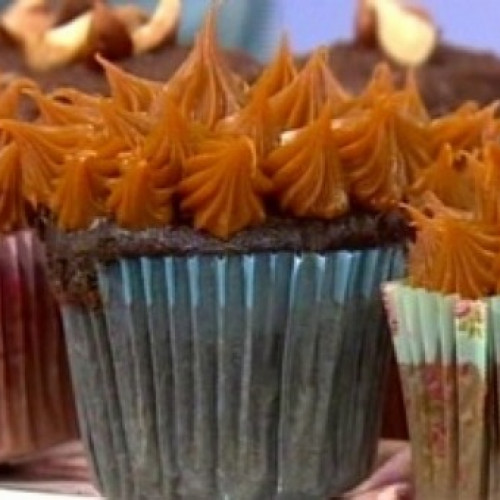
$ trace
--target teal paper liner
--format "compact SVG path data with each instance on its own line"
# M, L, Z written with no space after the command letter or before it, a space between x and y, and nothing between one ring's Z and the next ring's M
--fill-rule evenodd
M417 499L491 500L500 498L498 484L498 441L500 421L498 417L498 390L500 353L497 348L500 344L499 298L479 300L468 300L414 288L401 283L389 283L384 288L385 301L404 389L411 437Z
M136 258L98 264L98 279L103 309L93 309L75 305L63 305L63 315L83 431L101 490L111 500L139 499L321 499L343 492L360 482L370 471L376 450L384 373L390 347L378 288L383 281L402 274L402 254L398 248L386 248L362 251L296 255L286 253L249 255Z
M28 456L59 443L77 438L76 418L63 333L58 309L49 287L46 270L44 248L32 231L21 231L11 235L0 237L0 462Z

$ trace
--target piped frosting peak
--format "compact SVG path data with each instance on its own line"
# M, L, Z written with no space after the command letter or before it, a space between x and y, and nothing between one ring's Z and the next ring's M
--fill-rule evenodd
M473 220L464 220L448 214L440 214L430 218L414 209L408 208L417 230L417 239L410 249L410 279L413 286L448 294L458 294L465 298L476 299L490 295L495 292L495 275L492 271L496 259L500 253L500 234L497 227Z
M276 149L270 154L265 163L265 171L270 177L274 185L274 189L282 210L298 217L324 218L329 219L339 216L347 212L349 205L347 183L340 159L334 134L331 127L332 110L330 105L326 104L318 118L299 131L296 136Z
M264 87L267 96L273 96L292 83L297 74L297 70L294 62L289 43L288 37L285 34L282 38L277 54L268 66L266 67L256 83L253 89L261 89Z
M206 140L200 144L198 153L187 161L184 170L184 177L179 186L179 192L181 196L181 208L183 212L193 217L195 229L203 229L220 238L225 239L241 229L262 223L266 217L262 196L270 192L273 184L259 169L256 149L253 141L246 136L230 137L223 136Z
M428 128L414 120L401 110L401 100L399 96L382 96L374 101L373 105L360 116L356 116L343 127L337 128L336 133L341 159L345 162L353 194L360 204L378 210L388 210L406 197L408 189L415 181L420 173L430 162Z
M476 190L475 183L482 170L478 161L468 152L455 153L449 144L444 144L435 161L423 171L411 188L412 195L419 197L427 191L432 192L444 205L460 210L473 211L476 204Z
M212 127L221 119L238 111L245 101L246 83L238 76L231 71L218 48L216 40L216 10L213 6L207 15L205 22L196 39L191 53L167 84L167 92L179 105L183 113L190 118Z
M273 96L271 100L271 107L278 123L283 130L288 130L302 127L318 117L323 107L327 102L339 107L349 99L349 95L330 70L327 60L328 53L326 48L319 48L312 54L304 67L289 85Z

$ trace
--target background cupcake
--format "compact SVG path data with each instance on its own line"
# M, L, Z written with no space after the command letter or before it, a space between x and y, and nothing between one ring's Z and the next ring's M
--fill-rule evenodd
M487 143L476 156L465 155L459 164L448 164L448 168L456 168L453 195L463 194L454 200L460 209L446 207L434 198L432 208L425 214L413 208L409 209L417 230L417 237L410 254L409 279L405 282L385 285L386 306L391 319L390 323L404 389L409 423L418 498L496 498L499 493L496 477L498 454L497 366L498 322L496 317L498 287L497 270L500 248L500 234L498 226L498 174L500 151L497 143ZM453 193L451 189L438 191L443 199ZM451 183L451 170L445 175Z
M0 361L1 365L0 388L0 462L6 462L15 458L27 457L54 445L77 438L76 420L66 352L59 313L48 283L44 247L30 228L29 205L33 200L26 185L27 177L21 169L19 149L3 131L1 135L0 166L0 228L3 233L0 239ZM10 118L16 115L22 90L33 87L31 81L5 78L0 95L0 112L2 119Z

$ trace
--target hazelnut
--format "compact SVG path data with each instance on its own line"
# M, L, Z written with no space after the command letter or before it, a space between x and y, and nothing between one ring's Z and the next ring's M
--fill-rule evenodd
M420 7L406 4L401 0L358 0L358 6L355 21L355 38L358 43L366 47L374 47L379 46L390 59L399 64L410 67L417 66L425 62L431 55L437 45L438 35L438 30L428 12Z
M135 53L142 53L153 49L170 40L175 38L181 14L181 0L159 0L157 7L149 21L133 31L132 36L133 45Z

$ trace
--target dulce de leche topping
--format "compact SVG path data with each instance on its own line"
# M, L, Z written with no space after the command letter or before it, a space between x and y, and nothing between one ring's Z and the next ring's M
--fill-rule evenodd
M283 36L277 54L271 62L265 69L251 91L265 87L267 96L272 96L279 92L291 83L294 79L297 73L287 36Z
M100 56L95 57L105 70L107 80L111 91L111 95L116 105L120 106L127 110L134 112L137 111L149 111L152 105L156 100L162 88L161 84L144 79L127 73L117 66L106 60Z
M354 116L344 127L340 127L335 130L341 158L345 164L353 195L361 205L377 210L387 210L405 198L408 188L415 180L419 174L430 162L428 130L425 126L411 118L401 107L403 102L399 96L382 96L374 101L373 105L360 116Z
M111 184L111 193L107 201L107 208L119 225L127 229L138 230L153 227L163 226L169 223L172 217L172 208L171 199L173 192L173 188L170 183L170 173L165 170L156 168L141 155L133 151L129 151L120 154L118 159L121 173L120 177Z
M197 37L191 53L167 84L167 92L179 105L183 113L190 118L212 127L219 120L238 111L244 102L247 85L240 77L231 72L218 48L216 40L216 11L213 7L207 15L204 25Z
M304 67L289 85L272 97L271 106L277 122L283 130L288 130L302 127L318 117L325 103L329 102L333 105L340 107L349 99L349 95L343 88L332 73L327 62L328 53L325 48L319 48L312 54Z
M266 217L262 196L272 190L272 184L259 169L256 150L253 141L246 136L232 137L223 136L218 138L209 139L200 144L198 153L186 162L184 170L184 177L178 188L181 198L181 207L182 211L193 216L195 228L208 230L213 235L226 239L232 234L246 227L262 223Z
M468 102L463 105L453 113L434 120L431 125L432 151L437 154L443 143L448 143L456 150L467 150L471 151L480 147L485 137L494 125L494 116L498 107L498 103L494 103L482 109L474 102Z
M85 123L95 125L100 121L100 117L95 106L76 105L65 102L44 94L38 89L34 89L26 92L35 103L37 107L40 121L47 125L59 126L79 124Z
M431 192L443 203L447 206L453 208L466 211L473 211L476 204L476 190L475 185L476 179L479 174L478 170L480 167L479 162L467 152L463 152L455 153L449 144L444 144L441 149L437 158L428 168L424 169L414 184L411 188L411 192L413 196L421 196L427 191Z
M500 252L500 233L497 227L473 220L465 220L446 213L438 214L431 218L413 208L408 208L417 230L416 242L411 246L409 258L410 283L414 286L447 294L458 294L463 298L477 299L494 293L496 276L492 270Z
M105 215L104 202L108 194L108 184L110 179L118 176L118 170L115 162L99 159L94 151L81 150L70 155L66 158L61 174L55 182L55 188L51 200L51 208L57 215L57 224L59 228L68 231L90 226L95 217Z
M270 154L265 163L265 171L270 177L273 183L275 192L281 207L284 211L300 217L314 217L330 219L341 215L349 209L349 203L345 175L342 168L333 131L330 124L331 120L331 109L330 105L325 105L318 119L299 131L294 138L277 148Z
M256 87L247 105L235 114L219 122L216 129L221 132L241 134L246 135L254 140L258 157L261 159L265 158L279 142L279 129L269 103L266 87Z
M23 123L13 120L0 120L0 128L8 134L10 138L16 142L19 148L23 170L24 183L29 193L36 193L36 201L48 205L51 196L53 180L60 175L62 166L67 155L80 149L84 145L89 129L84 125L77 125L65 127L38 126L34 124Z
M487 142L482 149L482 160L480 164L482 168L479 171L476 177L477 195L477 200L476 215L478 219L488 224L500 226L500 145L496 142Z
M90 228L95 219L106 218L131 231L172 224L190 224L223 240L250 226L262 224L270 214L274 221L288 217L332 220L351 210L388 212L403 202L424 204L435 218L414 215L419 233L438 236L417 239L413 269L418 283L449 291L457 284L470 296L488 287L478 285L470 273L482 276L485 247L483 233L491 236L490 226L499 224L500 211L498 207L500 147L493 143L481 148L497 127L493 117L494 107L465 106L451 116L431 121L419 95L414 75L410 73L403 88L397 87L387 66L378 66L371 82L360 96L347 95L328 67L326 50L318 49L299 73L295 70L286 39L282 44L277 56L252 89L230 71L215 41L215 10L211 11L189 57L170 81L158 83L132 76L101 58L112 97L91 96L71 89L59 89L47 96L28 86L10 87L7 97L0 92L0 137L0 207L0 228L7 231L26 225L29 211L49 210L59 228L70 231ZM27 93L40 110L37 122L26 124L13 118L21 91ZM435 268L422 257L438 250L441 243L464 231L466 244L444 249L448 257ZM477 251L481 254L475 264L470 256Z

